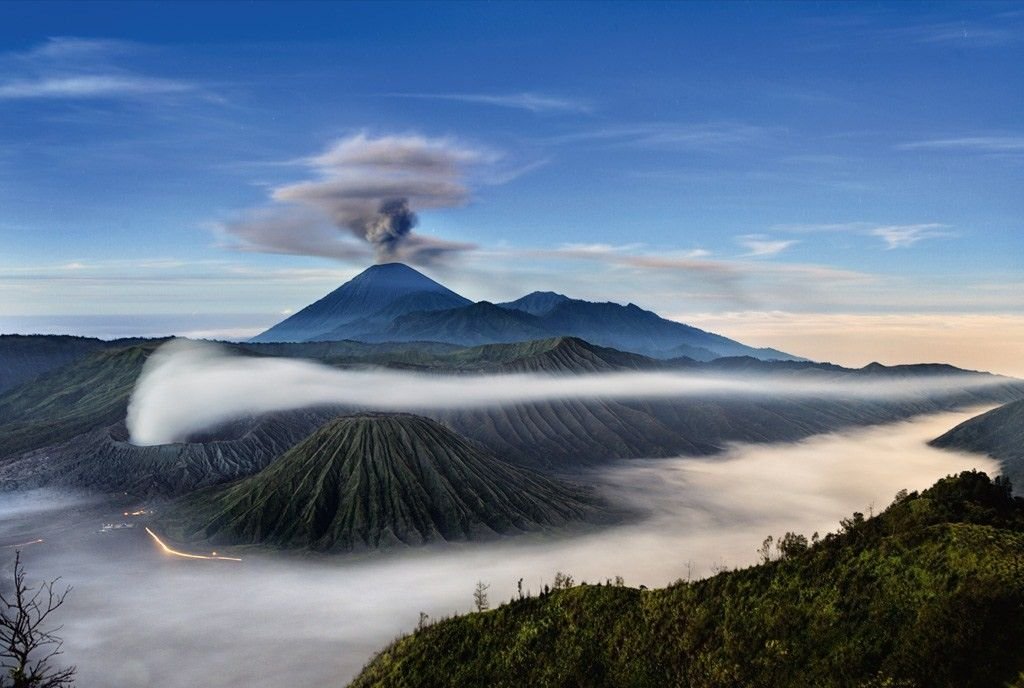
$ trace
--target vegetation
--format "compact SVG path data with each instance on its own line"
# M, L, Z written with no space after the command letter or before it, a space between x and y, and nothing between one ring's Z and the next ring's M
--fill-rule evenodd
M1024 399L1006 404L962 423L931 442L933 446L944 448L957 449L987 454L1000 462L1002 474L1008 476L1016 486L1024 486Z
M759 565L691 583L681 581L664 589L647 591L612 585L578 585L516 600L491 611L449 619L425 627L381 652L352 684L356 688L396 686L617 686L688 686L694 688L735 686L952 687L1024 685L1024 646L1019 642L1024 626L1024 501L1011 496L1010 483L975 471L944 479L923 493L902 494L884 513L869 519L858 513L843 521L841 531L811 543L791 533Z
M482 581L478 581L474 590L473 597L474 607L477 612L482 612L490 609L490 605L488 593L490 586Z
M82 337L57 335L0 335L0 392L16 386L40 375L68 364L92 352L110 346L107 342L98 339Z
M121 422L125 418L129 396L148 356L158 343L116 348L97 351L69 365L47 373L0 396L0 457L57 443L97 428Z
M35 587L28 585L19 552L15 553L12 590L0 594L0 688L67 688L72 685L76 667L56 667L53 662L62 653L62 641L56 634L61 628L48 629L49 617L62 606L71 589L55 590L58 579L42 583Z
M166 519L171 532L188 539L207 539L220 544L257 544L318 550L346 550L402 543L419 544L429 541L474 539L561 526L574 521L607 518L590 490L506 464L433 420L406 414L360 414L340 417L328 423L256 475L224 487L200 491L179 502Z

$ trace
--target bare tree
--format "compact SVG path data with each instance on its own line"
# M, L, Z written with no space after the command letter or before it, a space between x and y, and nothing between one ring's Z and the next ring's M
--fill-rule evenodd
M68 587L61 591L54 590L59 578L30 587L26 582L19 551L15 554L13 591L0 595L0 688L67 688L72 686L76 667L57 668L52 661L62 653L63 641L56 635L62 627L46 628L50 615L62 606L72 587Z
M474 590L473 596L475 609L479 612L485 611L489 609L489 600L487 592L490 586L482 581L478 581Z
M571 575L558 571L555 575L553 586L553 588L557 590L564 589L568 589L574 586L574 580Z

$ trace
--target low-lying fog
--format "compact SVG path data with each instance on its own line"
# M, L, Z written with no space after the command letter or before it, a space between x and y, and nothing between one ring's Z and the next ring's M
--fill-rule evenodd
M887 379L806 378L767 374L712 374L688 371L623 372L570 375L517 374L453 376L378 369L368 370L339 369L302 359L245 357L212 343L175 340L162 345L148 360L132 394L126 421L133 442L142 446L182 442L190 435L245 416L323 405L340 405L379 410L417 410L473 407L572 398L628 398L748 396L892 399L923 396L1004 385L1007 379L988 375L933 375L919 378Z
M30 580L60 575L76 588L60 614L66 646L65 661L77 664L82 688L343 686L381 645L416 626L420 610L434 618L470 610L475 581L489 581L492 604L512 598L519 577L534 593L560 570L591 582L622 574L628 585L660 586L680 578L704 576L718 566L738 567L755 563L757 548L767 533L833 531L839 519L855 511L882 510L900 488L921 489L943 475L969 468L995 472L996 463L983 457L928 448L924 443L973 414L962 411L853 432L815 437L795 444L742 445L716 457L624 461L600 473L609 496L650 512L644 522L560 540L523 537L496 544L398 551L361 558L285 558L244 554L243 562L174 560L158 552L141 527L99 531L104 520L123 521L119 508L79 501L68 504L53 493L0 497L0 544L24 543L40 537L46 542L23 547ZM0 549L7 568L13 548ZM44 500L55 507L49 511L37 510Z

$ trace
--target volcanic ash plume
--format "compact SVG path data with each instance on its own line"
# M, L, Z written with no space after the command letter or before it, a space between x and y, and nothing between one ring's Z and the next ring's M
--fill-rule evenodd
M379 263L383 262L394 258L401 243L416 225L418 221L418 217L410 207L408 199L404 198L387 199L381 203L375 216L369 220L365 227L364 238L375 247Z
M347 259L364 257L369 247L380 261L401 261L424 265L441 261L450 256L472 249L474 245L421 235L413 231L419 221L415 209L419 211L460 207L466 203L470 194L465 182L466 168L485 159L483 152L464 148L448 140L409 136L370 137L361 134L338 141L323 154L304 160L314 178L276 187L270 192L273 205L225 227L226 231L242 241L240 249Z

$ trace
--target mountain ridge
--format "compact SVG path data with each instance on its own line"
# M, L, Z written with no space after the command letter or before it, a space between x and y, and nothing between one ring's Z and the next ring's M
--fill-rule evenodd
M1002 473L1011 479L1019 492L1024 490L1024 400L1018 400L1003 405L967 420L928 443L935 447L968 451L987 455L999 461Z
M571 298L555 292L535 291L513 301L494 304L486 301L472 302L402 263L372 266L332 292L249 340L254 343L352 340L370 342L436 342L467 346L516 342L560 336L576 336L594 344L657 358L685 357L705 361L724 356L746 355L765 360L804 360L776 349L751 347L732 339L664 318L633 303L593 302Z
M697 688L788 686L820 686L828 688L935 687L982 688L1019 685L1024 671L1024 649L1017 640L1024 628L1024 500L1012 497L1007 483L975 471L942 479L921 493L903 491L884 512L868 519L858 512L840 522L840 530L819 540L787 533L776 552L767 552L760 564L693 581L681 580L659 589L625 587L622 582L574 585L571 581L519 598L488 611L460 615L425 625L381 650L351 683L350 688L396 688L415 684L440 688L470 685L611 688L670 686ZM681 569L686 555L677 553Z
M922 413L1013 401L1024 397L1024 382L1004 378L1004 384L981 389L959 388L939 394L893 402L826 399L572 399L428 413L507 461L544 470L572 473L587 465L639 457L715 454L733 441L793 441L820 432L893 421ZM121 465L135 449L110 443L95 432L124 421L128 401L142 367L159 340L126 347L116 343L0 394L0 482L22 481L33 470L48 475L47 456L56 464L69 460L86 472L94 466L96 476L80 474L83 484L107 484L107 465ZM239 355L307 358L338 367L380 366L459 375L510 372L568 374L638 370L691 370L733 374L766 373L829 384L833 381L885 375L879 368L855 369L809 362L766 362L751 358L724 358L705 363L688 360L663 361L599 346L571 337L465 348L443 345L319 342L299 344L226 344ZM83 447L95 448L92 464L62 445L78 437ZM913 367L915 375L948 375L944 368ZM895 378L906 372L898 367L892 373Z

